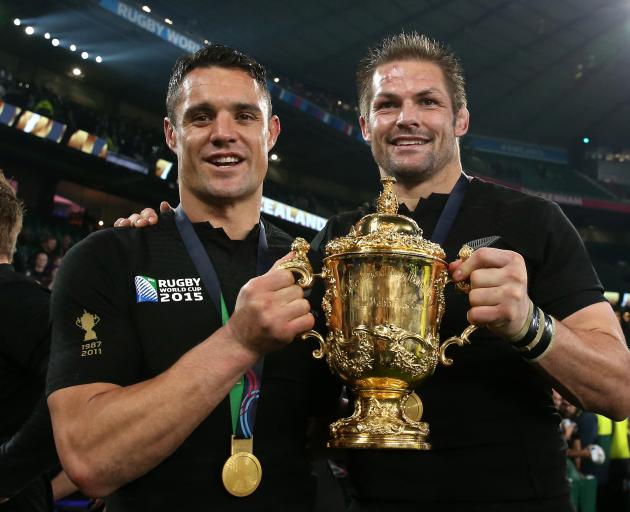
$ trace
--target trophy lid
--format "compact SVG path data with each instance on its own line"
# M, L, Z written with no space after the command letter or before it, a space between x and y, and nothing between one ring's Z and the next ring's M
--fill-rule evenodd
M397 252L401 251L415 253L420 256L426 256L441 259L445 259L445 253L440 245L423 238L421 229L414 220L406 216L398 214L399 203L393 189L393 184L397 181L392 177L385 177L380 180L384 188L377 200L377 213L367 215L361 218L351 229L347 236L333 239L326 246L326 255L331 256L349 253L364 252Z

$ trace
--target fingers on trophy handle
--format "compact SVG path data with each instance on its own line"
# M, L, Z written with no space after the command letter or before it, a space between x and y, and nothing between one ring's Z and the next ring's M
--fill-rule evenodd
M456 336L449 338L443 342L439 348L439 358L441 363L445 366L451 366L453 362L452 359L447 357L445 353L446 349L451 345L455 344L461 347L466 344L470 344L469 336L476 330L477 330L478 326L471 324L464 330L460 336Z
M308 288L312 286L315 275L307 255L310 248L309 244L304 238L297 237L292 244L291 250L295 252L295 256L291 259L279 265L278 268L288 270L300 276L297 281L297 284L302 288Z
M465 280L454 283L457 291L464 294L469 294L471 290L470 280ZM474 250L473 248L466 244L464 244L458 253L458 257L463 261L465 261L473 254Z
M314 350L312 354L315 359L321 359L325 356L326 352L326 343L323 337L317 331L313 330L309 330L301 335L301 340L306 340L309 338L314 338L320 343L320 348Z

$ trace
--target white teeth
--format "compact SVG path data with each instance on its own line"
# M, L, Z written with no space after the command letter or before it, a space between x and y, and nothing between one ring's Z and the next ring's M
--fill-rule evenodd
M222 157L214 158L211 160L213 164L220 165L239 163L240 159L236 157L230 156L225 156L227 157Z
M423 145L427 142L425 141L409 141L405 140L407 141L399 141L395 142L395 145L401 146L418 145Z

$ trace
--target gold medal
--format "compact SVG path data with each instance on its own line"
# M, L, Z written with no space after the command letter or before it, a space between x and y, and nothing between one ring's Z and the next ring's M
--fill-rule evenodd
M419 396L413 391L405 400L403 405L405 414L410 420L415 421L420 421L423 413L423 405L421 400Z
M226 461L223 467L222 474L222 479L225 489L232 495L238 497L243 497L252 494L258 487L262 478L262 471L260 462L253 453L253 437L248 439L238 439L232 434L231 443L231 455Z

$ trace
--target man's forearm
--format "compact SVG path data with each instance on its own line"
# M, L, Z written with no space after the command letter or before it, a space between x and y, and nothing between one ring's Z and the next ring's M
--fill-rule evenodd
M554 344L547 356L540 360L539 365L553 380L562 394L585 410L600 413L614 419L622 419L630 415L630 354L624 342L620 331L615 324L615 318L608 304L601 303L592 305L560 322L557 322ZM607 330L599 327L608 316L612 317L612 321L603 325L611 326ZM588 315L584 316L583 311L587 311Z
M63 466L73 481L89 496L105 496L119 487L149 471L176 450L189 435L222 400L236 381L256 361L256 356L232 342L224 327L185 355L167 371L152 379L127 387L110 386L101 392L92 387L100 384L67 388L53 393L49 399L56 440Z

